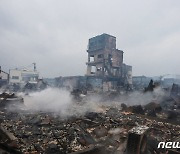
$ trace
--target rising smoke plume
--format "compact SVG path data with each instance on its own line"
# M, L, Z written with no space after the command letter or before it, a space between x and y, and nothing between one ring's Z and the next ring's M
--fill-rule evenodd
M133 105L145 105L149 103L154 100L158 100L159 102L163 97L164 93L161 88L157 88L152 92L143 93L135 91L125 96L119 96L115 99L109 99L106 101L102 101L104 98L101 96L95 95L97 96L90 96L88 97L79 104L75 103L75 102L70 92L62 89L54 88L48 88L44 90L39 92L33 92L28 95L23 94L24 100L25 105L28 110L37 111L49 112L53 112L62 116L67 116L82 115L86 113L87 112L97 112L101 111L99 106L104 105L104 106L115 107L115 105L119 105L122 103L124 103L130 106Z
M62 116L66 116L82 115L86 113L87 111L91 112L92 111L97 111L98 101L99 100L95 97L91 97L91 99L88 98L88 102L79 104L75 103L75 102L70 93L70 92L63 89L53 88L48 88L44 90L39 92L33 92L28 95L20 94L24 99L24 103L26 107L26 109L37 112L41 111L46 112L52 112L56 114L58 114Z

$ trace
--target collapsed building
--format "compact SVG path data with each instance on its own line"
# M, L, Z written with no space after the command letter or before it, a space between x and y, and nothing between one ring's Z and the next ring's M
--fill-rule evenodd
M52 112L41 112L43 111L36 112L25 109L14 110L8 111L1 107L0 108L0 153L15 154L23 153L27 154L34 153L56 154L60 153L65 154L69 153L70 154L179 154L180 150L179 146L174 149L158 148L158 143L163 141L167 142L171 141L180 143L180 121L173 121L165 118L164 113L158 111L159 117L153 117L146 114L147 110L157 109L159 107L149 104L140 108L144 110L144 114L140 112L139 107L133 106L126 108L121 108L117 103L116 105L106 106L103 105L97 106L97 110L87 112L81 115L75 114L69 117L62 117L61 114ZM6 104L15 103L14 101L22 103L22 98L18 98L13 94L9 95L5 93L0 96L1 97L0 101L2 105ZM68 112L74 111L74 107L72 103L72 107L68 109ZM79 104L76 109L82 109L84 102L83 104ZM173 90L174 94L177 90Z

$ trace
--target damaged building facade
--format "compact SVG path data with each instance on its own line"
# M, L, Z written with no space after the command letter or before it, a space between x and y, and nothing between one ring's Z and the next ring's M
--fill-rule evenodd
M50 154L56 153L65 154L154 154L180 154L180 149L179 145L180 141L180 87L177 83L172 85L171 91L164 90L161 94L154 89L158 86L152 79L143 92L137 91L140 94L133 95L133 91L125 93L114 93L110 91L132 86L132 67L123 63L123 51L116 49L116 45L115 37L105 34L89 39L88 53L87 72L85 76L77 76L59 77L55 79L58 87L65 87L72 91L68 95L60 95L58 90L55 96L48 90L42 95L41 90L47 88L43 80L39 79L36 87L32 86L36 80L37 72L34 66L35 75L32 71L15 69L10 71L10 83L14 77L15 83L20 83L29 82L24 86L23 95L19 94L9 92L1 92L0 97L0 153L15 154L23 153L26 154L35 154L39 153ZM159 143L179 143L175 148L159 148ZM147 82L147 78L143 76L138 76L133 79L141 84ZM100 90L111 92L106 93L95 93ZM29 104L31 101L35 108L31 108ZM83 89L86 93L81 93ZM66 101L66 96L70 102ZM37 104L35 100L39 98ZM39 105L40 101L44 103ZM53 97L51 100L51 94ZM99 43L102 45L97 45ZM143 98L148 97L148 99Z
M88 54L87 71L87 72L86 76L92 76L96 78L101 78L103 82L103 91L107 91L119 88L120 87L124 87L131 88L132 86L132 66L127 65L123 63L123 54L124 52L122 50L116 49L116 37L106 34L102 34L89 39L88 49L87 50Z
M86 63L87 67L87 71L85 76L81 76L63 77L56 78L57 85L65 87L70 87L70 89L82 88L82 87L90 90L101 91L108 91L115 90L123 88L130 89L132 88L132 66L127 65L123 63L123 54L124 52L122 50L116 49L116 37L106 34L102 34L89 39L88 47L87 51L88 55L88 62Z

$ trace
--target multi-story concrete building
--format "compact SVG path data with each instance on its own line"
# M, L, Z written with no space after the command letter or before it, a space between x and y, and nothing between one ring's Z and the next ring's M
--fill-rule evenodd
M117 77L121 77L121 67L123 63L123 51L121 50L116 49L116 38L113 36L107 34L103 34L89 39L88 50L87 49L88 54L87 71L87 76L99 76L104 77L102 76Z
M129 87L132 86L132 66L127 65L123 63L123 53L125 53L121 50L116 49L116 37L107 34L103 34L89 39L88 47L87 52L88 52L88 56L87 69L86 76L80 76L62 77L56 78L56 82L55 84L60 87L69 87L69 89L85 89L89 90L102 91L117 90L117 88L125 87Z
M88 48L87 50L88 54L87 70L86 76L92 76L100 78L102 78L104 83L103 82L104 87L109 87L104 89L114 88L118 86L131 85L132 85L132 66L127 65L123 63L123 54L124 52L122 50L116 49L116 37L106 34L102 34L89 39Z

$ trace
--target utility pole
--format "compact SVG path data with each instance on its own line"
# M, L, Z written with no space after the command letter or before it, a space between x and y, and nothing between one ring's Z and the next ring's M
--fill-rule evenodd
M36 71L36 63L33 63L34 67L34 71Z

